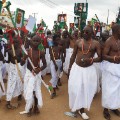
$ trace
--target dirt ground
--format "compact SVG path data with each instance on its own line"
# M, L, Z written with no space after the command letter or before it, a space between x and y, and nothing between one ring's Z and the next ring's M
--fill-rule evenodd
M77 118L73 118L65 115L64 112L71 111L69 110L68 97L68 89L67 78L65 74L62 78L62 85L57 92L57 95L55 99L50 99L50 96L48 92L44 86L42 85L43 104L43 106L40 110L40 114L38 115L34 115L28 118L26 114L22 115L19 114L19 112L24 111L25 103L24 99L23 99L19 108L12 110L10 110L6 109L5 104L6 104L5 97L2 98L0 105L0 120L82 120L82 119L78 114ZM90 120L106 120L103 117L102 112L103 108L101 106L101 93L100 93L96 95L91 106L91 108L89 112L87 111L88 114L90 118ZM112 120L120 120L120 117L115 116L112 112L110 112L111 114ZM47 83L50 79L50 75L48 75L44 78ZM13 98L12 103L16 103L16 99L14 99Z

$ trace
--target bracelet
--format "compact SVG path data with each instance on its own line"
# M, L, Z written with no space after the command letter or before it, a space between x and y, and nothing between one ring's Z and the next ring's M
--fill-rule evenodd
M116 56L114 56L114 63L116 60Z
M93 62L93 58L91 56L90 60L91 58L91 63L90 61L91 65Z

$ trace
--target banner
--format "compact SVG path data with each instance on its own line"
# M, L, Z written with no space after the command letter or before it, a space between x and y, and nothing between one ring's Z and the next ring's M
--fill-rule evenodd
M25 11L21 9L17 8L16 11L15 19L15 23L16 27L22 28L20 27L24 26L24 17Z
M36 20L33 16L30 15L28 21L27 26L26 24L26 29L31 32L33 32L34 26L35 28Z
M67 14L58 14L58 22L67 22Z

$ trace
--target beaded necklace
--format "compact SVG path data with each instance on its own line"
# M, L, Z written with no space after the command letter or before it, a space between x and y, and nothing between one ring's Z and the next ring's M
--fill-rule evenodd
M88 54L90 50L91 46L91 41L90 41L88 49L85 53L84 48L84 41L82 39L82 54Z

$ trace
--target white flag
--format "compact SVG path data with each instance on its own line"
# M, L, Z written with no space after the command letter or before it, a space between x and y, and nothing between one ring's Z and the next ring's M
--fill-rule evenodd
M36 22L36 19L32 16L30 14L28 21L27 26L26 24L26 29L31 32L33 32L33 29Z

